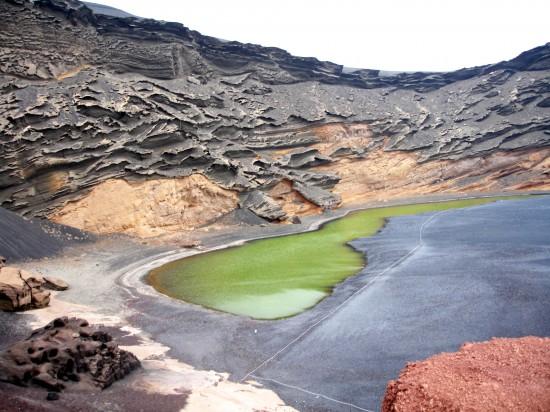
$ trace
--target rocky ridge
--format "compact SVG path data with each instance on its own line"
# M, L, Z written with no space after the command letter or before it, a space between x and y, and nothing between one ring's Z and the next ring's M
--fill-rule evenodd
M202 35L179 24L129 17L122 18L97 13L76 0L6 0L0 4L0 150L4 160L0 166L0 206L28 215L42 217L64 216L71 204L87 197L93 188L117 178L137 182L153 179L182 179L198 174L241 197L233 206L245 208L268 220L284 220L301 213L313 213L361 198L346 196L349 186L361 185L363 197L390 190L400 194L437 191L549 189L550 115L550 43L524 53L509 61L447 73L386 73L375 70L347 70L333 63L292 56L280 49L224 41ZM381 186L394 154L410 166L392 188ZM170 222L182 218L173 210L159 220L160 227L173 227ZM466 167L475 159L484 163L476 174ZM349 174L349 170L369 170L368 176ZM228 212L224 209L209 217L214 220ZM285 194L272 194L284 184ZM425 172L412 179L416 167ZM92 226L102 227L104 222L92 222Z

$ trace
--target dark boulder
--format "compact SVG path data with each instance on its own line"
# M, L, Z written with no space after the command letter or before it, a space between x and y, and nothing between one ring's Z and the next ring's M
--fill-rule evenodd
M13 345L0 353L0 380L22 386L36 386L43 387L49 391L57 392L68 389L103 389L109 386L115 381L121 379L135 369L140 366L139 360L130 352L120 349L109 334L91 326L84 319L62 317L56 319L45 326L32 332L30 337Z

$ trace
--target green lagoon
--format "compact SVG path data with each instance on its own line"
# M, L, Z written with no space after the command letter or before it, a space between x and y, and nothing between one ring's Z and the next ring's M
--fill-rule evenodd
M386 219L396 216L410 215L479 205L511 197L495 197L375 208L354 212L342 218L329 222L316 231L251 241L243 245L196 255L168 263L151 271L148 276L149 283L162 293L181 300L217 310L259 319L277 319L292 316L310 308L331 293L334 286L348 277L354 275L364 267L364 255L346 244L351 240L374 235L383 226Z

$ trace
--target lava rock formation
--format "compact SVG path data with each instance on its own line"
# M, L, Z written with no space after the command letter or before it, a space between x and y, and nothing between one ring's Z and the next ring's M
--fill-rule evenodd
M438 191L515 190L550 188L550 43L526 52L509 61L445 73L388 73L376 70L350 70L335 64L291 55L280 49L220 40L197 33L180 24L133 17L109 16L74 0L6 0L0 3L0 150L3 160L0 166L0 206L34 217L49 217L61 223L93 220L94 213L84 213L78 202L110 179L122 179L137 183L150 179L186 179L198 174L241 198L230 207L248 209L262 218L278 221L356 201L364 201L383 193L394 196ZM179 211L170 208L171 194L156 200L168 206L156 219L158 227L178 228ZM212 220L229 212L224 208L211 216Z
M85 319L61 317L54 320L44 327L33 331L29 338L13 345L0 354L0 380L23 386L38 386L57 392L66 389L103 389L109 386L115 381L122 378L140 365L139 361L132 353L119 349L109 334L91 327Z

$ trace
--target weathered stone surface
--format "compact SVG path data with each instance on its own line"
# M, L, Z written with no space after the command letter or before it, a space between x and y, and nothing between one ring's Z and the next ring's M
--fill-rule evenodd
M550 96L550 43L526 52L509 61L447 73L386 73L375 70L345 70L342 66L309 58L298 58L278 49L218 40L193 32L180 24L96 14L76 0L7 0L0 3L0 151L4 160L0 166L0 206L31 216L52 216L68 203L87 196L94 186L113 178L140 181L148 179L178 178L200 173L224 188L240 192L267 191L282 178L292 181L305 197L323 208L337 203L337 198L326 195L340 179L330 170L333 163L364 158L374 151L413 153L417 163L483 158L490 154L535 150L550 146L550 119L547 101ZM508 169L496 174L504 189L529 183L534 175ZM328 143L323 125L341 129L337 143ZM534 177L538 183L548 178L543 172ZM484 176L471 177L471 185Z
M69 284L62 279L54 277L45 277L47 276L43 277L44 282L42 286L47 289L58 291L63 291L68 289L69 288Z
M33 331L29 338L13 345L0 354L0 380L23 386L39 386L51 391L93 389L103 389L109 386L115 381L122 378L140 365L139 360L131 353L120 349L109 334L91 326L83 319L62 317L56 319L44 327Z
M274 200L264 193L258 190L255 190L247 195L242 203L242 207L250 210L260 217L272 221L280 220L284 218L286 214L279 205Z
M340 204L341 200L340 196L336 194L329 192L318 187L312 186L309 187L296 182L293 186L296 190L298 192L308 200L321 207L324 209L331 209L335 208Z
M47 306L50 300L50 292L42 290L44 280L41 276L35 275L15 267L4 266L0 268L0 310L9 311L15 311L41 308Z
M89 195L83 199L68 204L50 217L54 221L81 228L91 232L100 234L115 233L124 233L145 238L180 232L184 230L192 230L209 222L234 209L238 203L238 195L234 192L220 187L201 175L197 174L173 179L159 179L151 178L146 181L128 182L122 179L111 179L96 185Z
M281 159L281 164L283 167L298 168L303 168L316 166L328 163L332 160L329 157L321 155L318 150L314 149L301 149L303 150L294 151L289 154L285 156Z

